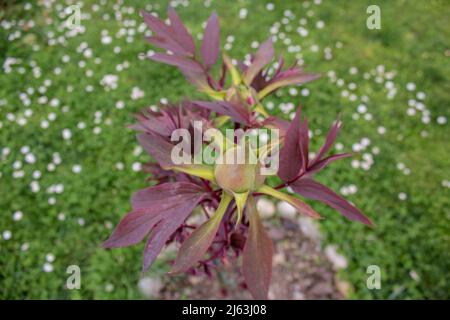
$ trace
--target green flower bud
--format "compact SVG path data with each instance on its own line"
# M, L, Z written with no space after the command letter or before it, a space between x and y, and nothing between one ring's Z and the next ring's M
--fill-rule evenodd
M232 163L227 163L227 156L231 153L236 154L238 147L229 148L225 153L223 163L219 163L215 165L214 173L217 184L225 190L232 193L242 193L254 190L263 184L266 178L260 174L260 164L255 157L251 162L252 155L246 155L244 163L237 163L236 157L232 157L235 161Z

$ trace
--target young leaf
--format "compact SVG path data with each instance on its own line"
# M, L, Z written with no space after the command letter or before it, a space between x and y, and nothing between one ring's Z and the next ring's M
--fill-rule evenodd
M183 243L179 251L171 271L172 274L186 271L197 263L204 255L210 246L216 234L223 216L232 198L232 197L225 192L223 192L221 201L214 215L191 234Z
M181 172L207 180L211 181L215 181L214 174L214 170L213 166L204 165L198 164L199 165L194 164L193 165L189 165L175 166L171 167L172 170Z
M203 62L207 69L211 68L217 61L219 55L220 49L220 28L217 14L214 11L209 18L206 25L201 46L201 54L203 58Z
M227 68L231 75L233 85L237 85L241 84L241 77L239 72L235 66L233 64L231 60L228 56L224 54L223 56L223 60Z
M272 271L272 267L273 245L271 240L262 224L253 199L249 199L249 202L246 211L249 222L249 235L245 244L243 252L243 272L246 283L254 299L262 300L263 299L267 299Z
M241 221L244 208L245 208L246 203L249 192L247 191L248 192L238 193L233 193L237 209L237 213L236 226L237 227Z
M343 215L349 219L359 221L367 225L372 226L373 224L370 219L365 216L361 211L346 200L327 187L309 178L303 178L298 180L291 185L292 189L297 193L307 198L308 198L320 201L337 210Z

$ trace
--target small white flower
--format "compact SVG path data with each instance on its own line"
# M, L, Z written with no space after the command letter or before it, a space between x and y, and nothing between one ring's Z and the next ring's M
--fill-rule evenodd
M106 45L111 43L112 41L112 37L108 35L104 35L106 36L102 36L101 41L101 43Z
M40 186L38 181L32 181L30 184L30 188L33 193L36 193L40 191Z
M64 189L64 185L62 184L56 184L54 187L54 189L55 193L59 194L63 193Z
M82 168L82 166L77 164L75 165L73 165L72 170L72 172L76 174L81 172Z
M25 157L25 161L30 164L34 164L36 162L36 158L34 154L30 153L28 153Z
M424 100L426 98L426 94L423 92L418 92L416 95L417 99L422 100Z
M247 17L248 11L246 8L241 8L239 12L239 15L240 19L245 19Z
M362 114L365 114L363 113L367 112L367 108L366 105L362 104L361 104L357 107L357 111Z
M29 247L29 243L26 242L21 245L21 250L24 251L28 251Z
M369 138L365 137L364 136L361 140L361 144L365 147L369 146L371 142Z
M52 264L47 262L47 264L46 262L43 266L43 270L44 272L49 273L53 271L54 269Z
M353 159L351 162L351 166L356 169L360 167L360 161L356 159Z
M23 170L18 170L20 171L14 171L13 174L13 178L17 179L22 178L24 177L25 173Z
M144 97L145 95L144 91L143 91L138 87L133 87L132 89L131 98L132 100L136 100Z
M350 194L355 194L357 191L358 190L356 185L352 184L348 186L348 191L349 189Z
M414 91L416 89L416 85L414 83L410 82L408 84L407 82L406 89L409 91Z
M22 154L26 154L29 153L30 149L30 147L28 146L22 146L20 150Z
M407 115L412 116L416 114L416 110L413 108L408 108L407 111Z
M441 125L445 124L447 122L447 118L444 116L439 116L437 119L437 123Z
M377 147L373 147L372 149L372 153L375 155L379 154L380 153L380 149Z
M46 256L46 261L50 263L54 261L55 260L55 256L51 253L48 253Z
M13 169L17 170L21 168L22 166L22 162L18 160L14 161L14 162L12 166L13 166Z
M142 164L138 162L136 162L132 164L132 170L136 172L141 171L142 167Z
M117 162L119 163L115 163L117 164L115 165L117 170L123 170L124 168L124 164L121 162Z
M97 135L100 134L102 129L100 127L96 127L93 129L93 133Z
M23 213L21 211L17 211L15 212L14 212L13 216L13 220L16 221L20 221L23 217Z
M112 284L106 284L105 287L105 291L108 292L112 292L114 289L114 285Z
M266 4L266 8L269 12L270 11L274 10L275 6L273 3L268 3Z
M62 133L62 137L66 140L70 140L72 136L72 134L70 130L71 129L66 129L68 128L64 129L63 129Z
M118 109L123 109L125 107L125 103L123 101L119 100L118 102L117 100L115 107Z
M12 232L9 230L5 230L2 235L4 240L8 240L11 239L12 235Z
M119 78L117 77L119 76L111 74L107 74L101 79L100 83L103 87L104 86L107 91L116 89L118 85L117 83Z
M37 170L35 170L32 174L33 178L35 179L39 179L42 175L41 171Z
M41 128L44 129L48 128L49 126L49 122L46 120L42 120L40 124Z
M364 147L362 147L364 146L358 143L356 143L352 145L352 149L354 152L358 152L362 150L363 150Z
M400 192L398 195L399 200L403 201L407 199L407 194L403 192Z

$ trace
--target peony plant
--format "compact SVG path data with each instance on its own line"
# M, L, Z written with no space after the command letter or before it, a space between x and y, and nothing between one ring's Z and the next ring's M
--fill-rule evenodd
M216 13L212 13L207 22L199 50L197 50L194 40L173 8L168 8L168 24L148 12L142 12L143 19L153 34L146 40L163 51L152 54L150 59L177 67L188 81L208 98L204 101L185 99L176 104L160 105L157 111L148 108L136 115L137 123L132 126L138 133L137 140L154 161L145 165L144 170L149 173L151 186L136 192L131 199L132 210L124 216L108 239L102 244L106 249L133 245L147 238L143 257L143 272L147 271L166 245L173 242L181 244L170 274L203 272L209 275L218 263L228 263L242 256L242 269L246 286L255 299L267 299L271 276L273 248L272 242L260 219L255 202L256 197L266 195L289 203L303 214L316 220L322 217L298 197L284 191L288 187L302 197L320 201L335 209L347 218L371 226L372 222L359 209L326 186L316 181L313 176L336 160L349 157L349 153L328 155L341 127L339 119L333 123L323 145L310 160L308 122L298 108L291 122L270 115L261 101L280 88L291 85L299 85L319 78L318 74L307 73L296 64L285 69L283 57L279 58L275 69L270 65L275 56L271 38L261 44L249 63L235 63L224 53L221 57L219 22ZM196 134L207 134L213 132L211 144L189 145L188 161L210 149L215 156L213 163L179 162L173 159L175 145L172 133L180 129ZM264 128L279 130L279 137L262 148L234 139L217 139L225 129L229 127L246 131ZM248 150L243 163L217 162L240 150ZM279 169L263 176L261 170L270 158L275 156L279 159ZM189 224L190 216L204 214L205 222L199 225ZM267 176L277 176L281 183L273 188L267 181Z

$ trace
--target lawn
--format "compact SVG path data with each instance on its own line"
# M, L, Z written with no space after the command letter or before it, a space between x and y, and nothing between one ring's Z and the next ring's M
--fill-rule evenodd
M323 78L298 88L283 89L264 103L271 113L288 119L298 103L302 104L313 132L312 147L318 149L332 121L340 114L344 124L336 149L357 152L353 158L337 162L321 173L318 179L345 195L362 209L377 225L372 229L348 221L326 206L316 203L311 205L326 217L320 224L325 244L335 244L348 261L348 267L338 275L352 284L351 298L376 299L450 299L450 146L449 137L450 5L445 1L285 1L197 1L171 1L194 36L200 35L211 11L216 10L221 20L222 48L233 58L242 59L272 34L276 36L275 48L291 63L297 58L303 61L308 71L322 72ZM0 2L0 63L2 70L0 77L0 299L116 299L143 298L137 286L140 276L143 244L124 249L104 250L100 246L123 215L130 209L129 198L132 192L146 185L146 175L139 169L149 159L135 141L135 133L126 126L133 122L133 114L144 107L188 97L201 97L176 69L149 60L145 56L153 47L143 39L146 30L138 10L145 9L166 17L167 1L125 1L81 0L81 29L70 30L66 27L67 7L76 1L24 1ZM382 275L381 290L369 290L366 285L368 265L379 265ZM376 3L381 9L381 30L368 30L366 7ZM77 264L81 270L81 290L66 290L67 268ZM167 270L167 264L160 260L148 274L160 276Z

